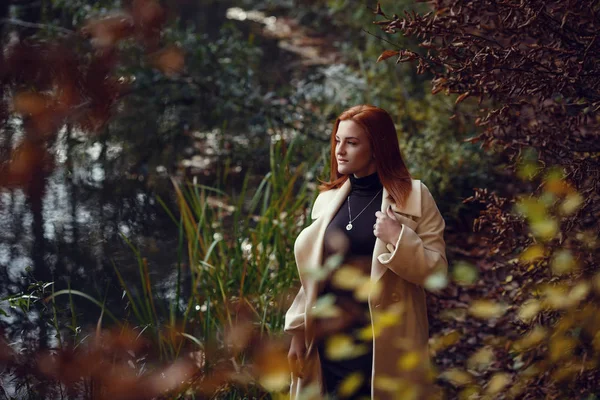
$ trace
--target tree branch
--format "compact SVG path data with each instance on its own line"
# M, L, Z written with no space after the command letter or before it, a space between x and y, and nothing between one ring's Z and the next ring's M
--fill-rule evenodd
M21 20L9 18L3 18L0 22L12 25L30 28L56 30L63 33L69 35L74 34L77 32L72 30L65 28L57 26L45 24L34 23Z

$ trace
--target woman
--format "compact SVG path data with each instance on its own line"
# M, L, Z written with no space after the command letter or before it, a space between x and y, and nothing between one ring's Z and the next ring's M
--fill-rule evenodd
M392 119L386 111L375 106L359 105L346 110L336 119L331 137L331 180L323 184L311 211L312 223L298 235L294 247L301 287L286 315L284 331L293 335L288 356L293 371L291 393L292 399L310 387L318 393L336 397L389 399L394 398L424 397L427 374L427 359L428 325L424 282L434 273L447 274L447 262L443 235L445 223L427 187L419 181L411 178L400 152L396 131ZM321 312L324 296L334 300L333 314L325 315ZM341 255L341 264L329 263L335 254Z

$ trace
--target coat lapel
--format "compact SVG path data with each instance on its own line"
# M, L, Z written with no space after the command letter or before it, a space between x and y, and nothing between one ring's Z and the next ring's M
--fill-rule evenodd
M299 260L307 272L313 268L319 268L323 263L324 236L326 229L345 200L350 192L351 188L350 180L346 180L342 186L336 190L332 190L331 197L327 199L314 225L315 231L309 232L305 232L307 237L303 238L303 243L305 240L306 249L310 249L310 254L304 254L300 253L302 260ZM389 192L384 188L380 210L384 213L387 207L391 204L393 211L399 213L417 217L421 217L421 188L419 180L412 180L412 190L404 206L399 207L388 199ZM372 259L371 270L371 279L375 282L381 278L388 268L379 263L377 257L382 254L388 251L384 242L376 238ZM310 273L302 277L308 299L311 304L316 300L316 292L317 286Z
M412 190L404 206L400 207L388 199L389 192L384 187L383 192L383 197L380 211L386 214L386 210L389 205L392 205L392 211L416 217L421 217L421 191L420 180L412 180ZM378 261L378 256L388 251L384 242L377 238L375 244L372 260L371 273L371 280L376 283L383 275L386 272L387 268Z
M387 268L378 261L377 257L381 254L387 252L387 250L384 242L378 238L375 240L375 245L372 258L371 271L371 281L376 282L381 278L385 272ZM384 187L383 192L383 197L381 206L380 211L385 214L387 208L391 203L388 198L388 192Z

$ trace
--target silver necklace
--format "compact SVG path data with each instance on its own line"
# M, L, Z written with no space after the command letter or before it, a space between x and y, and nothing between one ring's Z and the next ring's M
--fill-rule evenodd
M350 231L353 227L352 222L354 222L366 209L375 199L379 194L382 190L381 188L380 190L373 198L363 209L353 220L351 216L350 201L350 194L348 197L348 206L349 218L349 222L346 226L346 230Z

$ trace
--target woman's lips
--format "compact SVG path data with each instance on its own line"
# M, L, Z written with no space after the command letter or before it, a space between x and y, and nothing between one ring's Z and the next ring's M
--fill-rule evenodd
M349 160L344 160L338 159L338 163L347 163L348 161Z

